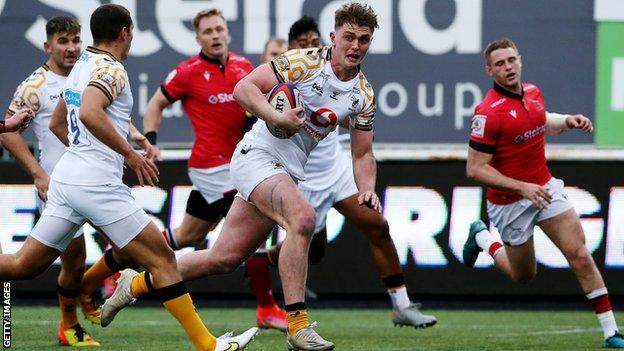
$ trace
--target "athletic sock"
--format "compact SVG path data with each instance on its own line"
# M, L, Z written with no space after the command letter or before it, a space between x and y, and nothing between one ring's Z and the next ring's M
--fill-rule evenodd
M70 328L79 323L76 312L77 299L80 293L80 289L75 289L69 290L57 285L57 291L63 326L66 328Z
M607 289L604 287L586 294L586 296L593 308L601 325L605 339L613 335L618 332L618 328L612 309Z
M476 234L475 238L478 246L489 254L493 259L499 252L499 250L503 249L503 245L497 238L497 237L492 234L487 230L482 230Z
M272 294L270 280L268 264L269 264L266 253L255 253L245 261L245 274L249 280L252 289L256 297L258 306L261 307L269 307L277 304Z
M294 304L286 305L285 307L288 324L288 335L294 335L300 330L309 326L307 308L304 302L299 302Z
M167 243L173 250L177 250L179 249L175 236L174 230L169 227L166 227L162 232L163 235Z
M403 274L401 272L387 277L382 278L383 282L386 287L392 303L393 309L401 310L410 306L411 303L406 288Z
M117 262L115 260L112 253L112 249L108 249L100 259L84 273L81 285L81 293L84 295L90 296L94 291L102 286L104 279L117 272L125 268Z
M150 274L144 271L134 276L131 282L131 292L133 297L137 298L143 295L145 295L151 292L156 292L152 284Z
M195 346L197 350L214 350L216 346L216 339L207 329L197 312L190 296L183 282L179 282L162 288L156 289L155 292L169 313L175 317L186 332Z

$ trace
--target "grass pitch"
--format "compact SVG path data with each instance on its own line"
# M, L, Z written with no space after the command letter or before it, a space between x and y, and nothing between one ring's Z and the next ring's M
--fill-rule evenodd
M392 326L389 310L316 309L311 311L311 320L319 321L318 332L337 345L336 350L530 350L601 350L603 346L602 333L592 311L496 311L426 310L438 318L438 325L428 329L396 328ZM162 307L131 307L122 311L111 325L105 329L88 325L83 320L83 325L103 346L98 350L146 350L193 350L192 346L177 323ZM56 345L56 332L60 313L56 307L12 306L12 350L69 350ZM255 309L227 309L205 308L198 311L213 333L218 335L230 330L243 331L255 324ZM260 332L248 350L253 351L286 350L285 335L272 329Z

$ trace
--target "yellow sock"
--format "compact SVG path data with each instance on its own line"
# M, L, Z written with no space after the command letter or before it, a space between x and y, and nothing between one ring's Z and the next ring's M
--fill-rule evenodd
M288 330L288 334L294 335L300 330L308 326L309 326L308 316L307 309L303 309L301 310L287 311Z
M68 328L72 327L77 324L78 324L78 320L76 312L77 297L68 297L58 294L59 305L61 310L62 324L63 322L64 327Z
M90 295L103 284L104 279L115 273L115 271L111 270L108 266L105 261L105 256L103 255L99 260L84 273L81 285L82 294L91 296Z
M131 291L132 295L136 298L143 295L148 294L149 290L146 280L146 272L142 272L132 278L131 287Z
M185 294L164 302L163 303L166 309L177 319L191 339L197 350L213 351L216 346L216 339L208 330L196 311L195 307L189 294L185 292Z

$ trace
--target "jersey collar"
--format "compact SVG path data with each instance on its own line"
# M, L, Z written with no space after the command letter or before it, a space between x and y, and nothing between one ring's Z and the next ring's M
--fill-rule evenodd
M88 46L86 50L87 51L98 54L104 54L110 56L113 60L117 61L116 57L111 53L105 50L100 49L92 46Z
M219 67L221 71L224 71L225 67L226 66L219 61L220 60L207 56L201 49L199 55L204 61L205 61L209 63L215 64ZM226 60L226 65L229 60L229 53L228 51L228 56Z
M524 90L522 84L521 87L521 93L517 94L506 89L496 83L494 83L494 85L493 89L499 93L503 95L513 99L522 100L524 95Z

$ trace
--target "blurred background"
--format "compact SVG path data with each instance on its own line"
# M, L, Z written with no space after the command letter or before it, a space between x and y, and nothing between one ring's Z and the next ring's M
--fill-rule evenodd
M544 1L492 0L370 0L381 22L362 68L376 91L375 153L378 159L378 189L405 272L409 293L424 298L445 300L584 299L580 288L563 257L537 228L535 236L539 273L535 281L527 285L515 285L492 267L492 260L484 254L478 261L479 269L466 269L461 262L461 248L468 234L469 223L478 218L486 219L484 201L485 189L465 178L465 162L470 123L474 108L493 84L484 71L483 50L490 41L506 36L517 42L524 64L524 80L541 86L549 112L584 114L595 122L596 132L590 135L574 131L548 139L547 155L553 175L566 181L566 192L582 218L588 245L615 300L624 296L624 39L624 3L620 0L550 0ZM231 38L230 49L248 57L256 65L267 40L273 36L286 38L290 25L304 14L318 19L325 43L333 26L333 12L345 1L309 0L220 0L208 1L162 0L116 0L131 11L135 20L134 42L126 65L134 97L133 123L141 127L147 101L169 73L182 60L199 52L191 22L196 12L213 7L221 8L228 22ZM43 48L46 20L58 14L75 15L82 24L83 49L90 44L89 16L96 7L109 1L85 0L0 0L0 44L6 56L0 67L0 100L7 107L16 86L47 58ZM328 221L329 244L325 260L310 268L309 287L322 299L385 299L385 289L374 268L366 239L337 213L332 212ZM135 197L160 226L176 227L181 221L190 187L185 164L194 133L178 102L166 111L158 138L166 159L160 163L161 181L158 187L133 188ZM4 252L16 252L36 221L35 197L31 179L5 151L0 163L0 238ZM232 275L205 279L190 284L190 290L201 296L251 296L240 269ZM53 267L36 280L13 283L14 297L54 296L58 267ZM87 227L88 263L93 263L102 253L104 242ZM268 238L271 244L283 239L283 232ZM217 237L219 228L209 235L208 247ZM136 184L133 173L126 178L127 185ZM279 292L279 281L274 279L275 289ZM35 136L28 132L28 140L33 141Z

